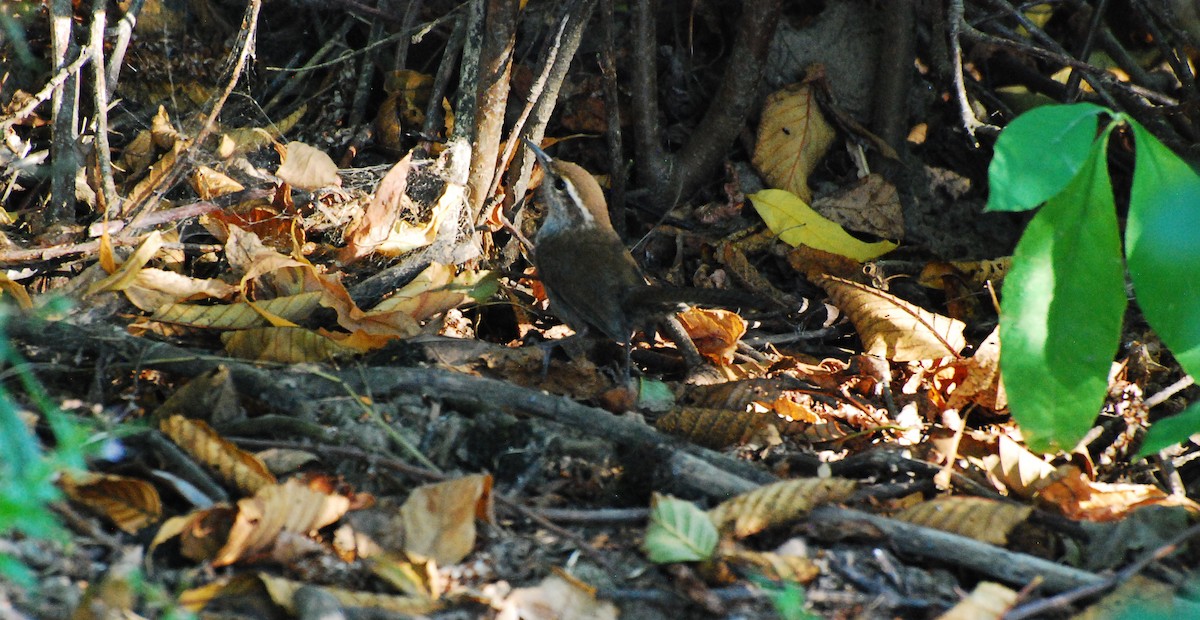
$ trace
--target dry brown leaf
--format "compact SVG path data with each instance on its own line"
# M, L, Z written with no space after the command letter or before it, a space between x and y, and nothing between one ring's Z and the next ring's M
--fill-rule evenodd
M443 607L440 602L424 598L388 595L323 586L322 590L332 595L343 605L349 607L359 607L394 614L412 615L416 616L433 613ZM285 579L264 573L259 573L259 578L268 591L272 601L293 617L297 616L299 612L295 604L295 594L301 588L306 586L313 587L310 583Z
M793 84L771 94L765 101L752 163L762 172L770 187L787 190L798 196L807 203L811 202L812 193L808 186L808 178L835 140L837 134L820 110L811 87L805 84Z
M291 323L303 321L319 308L324 293L317 291L297 294L258 302L215 305L174 304L162 307L151 316L152 320L197 328L231 330L240 330L269 325L276 319L283 319Z
M578 583L558 575L550 575L535 587L515 589L503 602L496 620L616 620L618 613L617 607L610 602L597 600L594 592Z
M253 493L266 486L275 484L275 478L260 460L219 436L217 432L204 422L190 419L174 414L160 422L160 428L169 438L199 461L212 469L226 481L232 483L244 492Z
M197 562L206 562L214 558L223 546L236 517L236 510L229 505L222 504L167 519L160 527L149 547L150 554L161 544L174 538L179 537L180 554L184 557Z
M345 265L382 248L389 239L403 210L409 178L412 171L411 161L412 153L409 152L391 168L376 187L374 196L366 209L358 226L346 235L347 245L339 256L339 262Z
M120 291L134 285L140 272L151 259L157 254L163 243L162 234L155 230L147 236L132 255L107 277L92 284L83 295L86 297L104 291Z
M1041 488L1047 484L1055 469L1041 457L1035 454L1005 435L999 435L997 455L983 459L989 466L988 471L989 477L996 483L999 490L1013 493L1019 497L1030 498Z
M285 252L290 252L293 248L303 246L306 240L306 235L299 217L292 211L278 209L263 199L252 199L230 208L208 213L202 219L202 223L209 229L232 225L254 234L267 246ZM224 232L217 238L225 238L228 233Z
M286 144L286 154L276 176L296 188L312 191L331 186L338 187L342 185L335 162L325 152L301 142L294 141Z
M988 282L998 285L1004 278L1011 266L1012 257L1004 257L996 259L961 262L931 262L924 267L916 282L926 287L938 289L942 288L942 279L949 276L960 278L972 288L977 290L983 287Z
M190 380L167 398L151 415L151 419L161 420L172 415L182 415L188 418L215 422L219 424L241 418L245 415L239 404L239 392L232 378L232 374L227 366L221 365L211 371L202 374Z
M435 561L431 559L415 561L402 555L382 551L372 552L365 560L372 573L405 594L427 599L436 599L440 597L445 587L444 579L439 572Z
M211 200L218 197L244 190L244 186L227 175L207 166L200 166L191 174L190 183L202 200Z
M238 287L220 280L195 278L170 271L152 268L145 268L137 272L134 282L124 290L126 297L138 308L145 311L156 312L177 302L201 299L229 299L238 291Z
M967 597L938 617L938 620L981 620L1000 619L1015 605L1018 599L1019 593L998 583L990 582L980 582Z
M225 566L270 549L283 532L311 537L320 529L335 522L344 515L350 504L350 500L343 496L314 490L294 479L284 484L273 484L263 487L256 492L254 497L239 500L237 516L226 543L213 561L213 566Z
M867 353L895 361L915 361L957 356L966 343L963 333L966 325L960 321L928 311L881 290L849 280L827 276L819 276L813 281L826 290L832 300L848 317L855 326Z
M81 478L65 477L62 481L63 489L68 498L83 505L106 518L124 532L135 534L143 528L158 521L162 515L162 504L158 492L152 484L139 479L109 474L88 473Z
M830 195L814 199L812 203L813 208L827 218L841 225L848 230L875 235L886 239L899 240L904 236L903 214L896 187L877 173L872 173Z
M736 313L729 310L719 309L690 308L676 315L701 354L715 364L724 366L731 364L739 341L746 333L747 325L744 319Z
M459 563L474 547L476 530L475 519L479 518L489 522L493 521L492 479L490 475L477 474L435 484L423 485L412 492L400 510L404 529L405 551L410 555L431 558L441 567Z
M1007 401L1001 377L999 362L1000 352L999 327L996 327L990 335L977 347L973 356L960 362L967 369L966 377L950 396L947 404L949 408L961 410L970 403L974 403L997 412L1007 409Z
M755 437L761 436L771 424L770 416L757 411L752 411L695 407L682 407L672 411L658 420L655 425L660 431L683 437L696 444L715 449L748 442Z
M348 346L325 335L305 328L293 327L278 327L270 326L223 333L220 338L228 355L241 359L287 363L322 362L345 356L350 356L363 352L360 348Z
M394 312L400 312L418 321L422 321L464 303L471 298L466 293L488 272L467 271L457 274L454 266L434 262L406 285L368 311L367 315L377 315Z
M145 203L144 211L155 211L159 209L161 200L152 198L152 194L159 184L176 166L178 157L188 147L188 142L184 140L176 140L169 150L162 155L149 169L149 173L137 183L123 203L122 216L130 215L123 210L135 204Z
M781 581L805 584L810 582L820 574L820 568L809 558L796 555L786 555L776 552L758 552L738 548L721 554L720 559L732 565L746 569L750 569L773 581Z
M784 481L764 486L725 501L707 512L719 530L731 529L735 537L742 538L797 519L818 505L844 500L857 489L857 481L841 478L808 478Z
M994 545L1005 546L1012 531L1027 520L1033 511L1033 507L977 497L940 497L905 509L896 515L897 519L957 534Z
M1048 482L1035 494L1035 499L1043 505L1054 507L1069 518L1077 520L1100 521L1116 521L1125 517L1136 508L1155 505L1181 506L1189 510L1194 516L1200 512L1200 505L1186 497L1170 496L1156 486L1143 484L1098 482L1091 479L1074 464L1060 466Z

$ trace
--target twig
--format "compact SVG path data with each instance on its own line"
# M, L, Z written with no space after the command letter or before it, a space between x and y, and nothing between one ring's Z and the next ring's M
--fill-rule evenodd
M1108 0L1097 0L1096 6L1092 9L1092 13L1085 39L1078 54L1078 58L1085 59L1090 58L1096 35L1100 28L1102 18L1107 6ZM1078 99L1081 74L1078 70L1072 70L1066 86L1065 102L1073 102Z
M1095 582L1082 585L1054 596L1024 604L1012 610L1004 616L1004 620L1020 620L1064 608L1079 600L1099 594L1129 580L1143 570L1153 562L1160 560L1176 552L1181 545L1191 539L1200 536L1200 525L1194 525L1177 535L1168 542L1145 554L1139 559L1115 574Z
M1010 584L1023 585L1039 577L1044 579L1044 586L1052 592L1062 592L1083 586L1093 586L1104 582L1105 578L1092 573L974 540L967 537L855 510L825 505L815 509L809 514L808 522L819 525L829 525L843 532L851 524L868 525L885 535L893 547L899 551L965 568Z
M420 131L426 139L430 139L443 133L444 121L442 102L445 96L453 70L458 64L459 56L463 49L466 26L466 20L460 16L455 23L445 47L439 67L434 79L429 100L425 110L425 121Z
M976 137L976 130L986 127L993 133L998 133L999 128L980 121L976 116L973 110L966 91L960 36L966 23L965 21L963 0L950 0L949 34L950 60L952 67L952 78L961 121L963 127L971 141L973 146L978 147L980 143Z
M79 165L76 150L78 112L79 74L71 71L63 83L55 87L52 106L51 177L51 195L43 209L34 216L32 224L35 232L44 232L52 226L66 226L74 223L75 195L75 178ZM80 52L72 34L74 26L72 4L69 0L50 0L50 11L52 59L56 67L63 66L68 55Z
M23 120L35 112L37 107L52 97L57 89L72 75L79 71L81 67L92 59L92 49L84 48L79 51L78 57L69 64L58 71L37 94L33 95L22 107L0 121L0 130L5 129Z
M104 33L107 21L106 0L93 0L89 46L95 59L93 66L93 92L95 121L94 126L94 147L100 187L98 194L100 210L107 217L114 217L119 211L119 200L114 183L110 148L108 137L108 121L109 91L106 81L106 73L104 63Z
M370 53L363 56L358 72L358 78L353 95L349 118L347 122L348 126L356 129L363 121L376 67L376 53ZM369 37L370 44L366 47L378 47L377 43L383 39L384 25L383 21L374 21L371 25Z
M106 77L107 95L111 99L116 90L120 73L131 36L135 25L145 0L133 0L129 6L115 26L116 36L111 54L108 60Z
M559 28L545 60L543 68L529 95L530 99L513 130L512 135L523 135L533 142L538 143L544 135L545 128L557 103L558 96L570 65L580 45L585 27L596 4L596 0L580 0L569 5L569 10L564 14ZM506 207L511 207L514 200L525 195L532 172L533 160L526 149L521 149L508 173L510 191L506 198ZM508 162L514 151L520 145L518 140L509 139L502 162ZM532 122L526 127L526 123L532 115ZM490 195L496 190L494 184Z
M479 81L466 87L476 94L473 103L475 112L469 174L473 190L469 196L467 217L470 224L479 222L489 195L485 193L497 175L497 158L511 85L510 81L519 15L517 4L506 0L487 0L488 10L478 58L479 68Z
M1143 404L1148 410L1161 404L1179 392L1194 384L1194 379L1191 375L1187 375L1169 386L1143 400Z

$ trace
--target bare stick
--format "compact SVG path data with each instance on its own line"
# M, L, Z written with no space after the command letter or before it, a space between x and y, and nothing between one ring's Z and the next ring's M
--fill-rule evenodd
M55 88L52 107L51 178L51 196L44 209L33 217L33 227L35 231L42 232L55 225L69 225L74 222L75 194L75 176L79 166L75 146L77 135L79 78L77 72L70 72L63 83ZM57 67L62 67L68 55L78 48L72 37L73 21L72 3L68 0L51 0L50 5L51 41L53 63Z
M38 106L51 98L54 94L56 89L63 85L70 76L78 72L92 57L90 48L81 49L76 59L66 66L60 69L47 83L44 87L20 108L10 115L0 120L0 130L6 129L33 114Z
M97 170L100 186L98 194L100 210L108 217L116 216L119 211L119 199L115 187L108 137L108 120L109 92L106 82L106 73L104 63L104 32L107 20L106 7L108 3L104 0L93 0L89 45L93 57L97 60L93 64L93 90L95 122L94 144Z
M128 9L117 23L115 28L117 32L112 53L108 61L106 78L107 94L110 100L116 89L123 61L137 18L144 4L144 0L133 0Z

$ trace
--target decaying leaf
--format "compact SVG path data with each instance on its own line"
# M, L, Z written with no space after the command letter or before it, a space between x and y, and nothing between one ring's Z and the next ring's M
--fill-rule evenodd
M839 478L809 478L783 481L761 487L723 502L709 511L709 515L715 525L722 530L731 530L735 537L742 538L797 519L818 505L844 500L857 488L857 481Z
M966 369L966 377L950 396L947 404L949 408L961 410L970 402L998 412L1007 408L1007 401L1000 373L999 363L1000 347L998 326L976 349L974 355L960 362Z
M813 281L825 289L833 301L849 318L858 332L867 353L895 361L912 361L956 357L966 344L964 334L965 324L960 321L928 311L879 289L845 279L821 275Z
M697 444L711 448L718 449L737 444L745 443L755 437L763 436L771 426L771 419L761 412L753 411L691 407L683 407L672 411L658 420L656 426L661 431L684 437ZM778 443L778 432L773 443Z
M225 566L269 549L283 532L308 536L320 529L337 521L349 509L350 501L347 497L311 489L295 478L284 484L270 484L259 489L253 497L241 499L238 503L238 513L226 543L213 561L213 566Z
M848 230L870 234L887 239L898 240L904 238L904 226L902 209L896 187L875 172L860 179L855 183L832 194L814 199L812 203L813 209Z
M989 620L1002 618L1018 601L1019 593L998 583L990 582L980 582L969 595L941 616L938 620Z
M799 555L788 555L777 552L759 552L742 549L735 549L721 553L720 560L744 569L749 569L762 574L766 578L771 580L798 583L809 583L820 574L820 568L810 558Z
M676 315L702 355L717 365L727 365L731 363L739 341L746 332L747 324L737 313L723 309L712 309L690 308Z
M444 605L438 601L417 597L388 595L362 591L353 591L340 588L322 586L322 590L334 596L340 604L346 606L378 610L386 614L421 615L433 613ZM300 610L296 607L295 598L296 592L303 587L317 587L305 582L285 579L265 573L259 573L258 577L269 592L271 600L293 616L297 616Z
M492 521L493 501L491 493L492 479L490 475L470 475L456 480L421 486L414 490L401 508L402 521L404 529L405 551L411 555L432 558L441 566L453 565L461 561L474 548L477 518Z
M275 484L275 479L263 463L253 455L244 451L221 437L216 431L202 421L192 420L179 415L173 415L160 421L160 429L178 445L199 461L216 471L223 479L234 484L241 490L252 493L266 486Z
M297 327L278 327L270 326L223 333L221 339L228 354L241 359L287 363L297 363L327 361L340 357L361 353L362 349L347 346L327 336L308 329Z
M67 497L102 515L123 531L132 534L158 521L162 514L162 503L156 488L146 481L119 475L89 473L80 478L64 477L61 485Z
M301 142L293 141L286 146L283 162L275 175L294 187L309 191L331 186L340 187L342 183L337 173L337 166L325 152Z
M765 101L752 162L763 174L770 186L791 192L807 203L811 200L811 191L808 186L808 177L833 143L836 133L820 110L811 87L806 84L794 84L772 93Z
M1031 506L1009 503L978 497L939 497L902 510L895 518L917 524L961 535L994 545L1005 546L1008 542L1010 533L1028 519L1033 510Z
M618 613L617 607L611 602L598 600L594 591L584 587L579 583L559 575L550 575L535 587L515 589L503 602L496 620L616 620Z

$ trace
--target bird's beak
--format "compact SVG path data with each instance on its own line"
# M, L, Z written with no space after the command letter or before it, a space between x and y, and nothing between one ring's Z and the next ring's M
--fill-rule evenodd
M528 139L522 136L521 139L525 144L533 153L540 164L544 167L548 168L552 161L553 161L551 157L537 145Z

